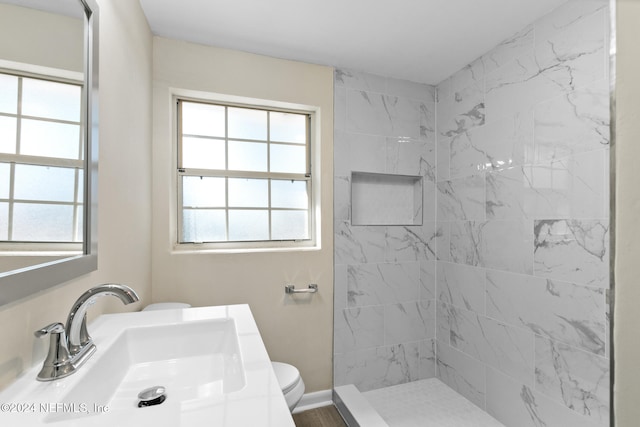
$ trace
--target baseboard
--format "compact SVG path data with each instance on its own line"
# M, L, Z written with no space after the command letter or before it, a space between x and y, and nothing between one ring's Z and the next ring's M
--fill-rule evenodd
M305 393L296 407L293 412L294 414L308 410L321 407L326 406L333 404L332 397L332 390L323 390L317 392Z

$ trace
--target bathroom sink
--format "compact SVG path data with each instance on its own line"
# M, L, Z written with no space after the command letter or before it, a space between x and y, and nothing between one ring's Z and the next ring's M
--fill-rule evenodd
M35 404L27 410L0 413L0 425L126 426L131 425L192 426L208 425L231 426L290 426L294 425L272 369L269 359L248 306L240 305L104 315L89 326L98 350L75 375L45 383L35 381L35 373L29 371L0 395L0 403L10 402L16 405ZM152 406L138 407L140 391L158 386L164 387L166 399L162 403Z

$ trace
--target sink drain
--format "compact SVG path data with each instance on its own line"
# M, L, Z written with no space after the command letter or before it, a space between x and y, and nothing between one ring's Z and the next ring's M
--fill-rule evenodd
M158 405L162 403L166 400L166 391L165 387L161 386L155 386L142 390L138 395L139 400L138 405L139 408Z

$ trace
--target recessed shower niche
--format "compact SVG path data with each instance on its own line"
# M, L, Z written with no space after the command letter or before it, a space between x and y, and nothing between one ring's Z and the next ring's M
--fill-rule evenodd
M423 186L421 176L399 175L382 173L352 172L351 179L351 225L422 225Z

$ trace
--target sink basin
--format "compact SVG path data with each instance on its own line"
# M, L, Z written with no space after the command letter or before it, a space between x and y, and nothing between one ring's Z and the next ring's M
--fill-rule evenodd
M105 315L89 326L98 350L76 374L60 380L44 383L36 382L34 373L28 372L0 395L0 401L17 403L34 402L33 410L21 413L0 413L0 425L128 426L135 425L198 426L202 425L239 426L294 426L248 306L241 305ZM158 405L138 408L138 393L153 386L164 386L166 400Z

